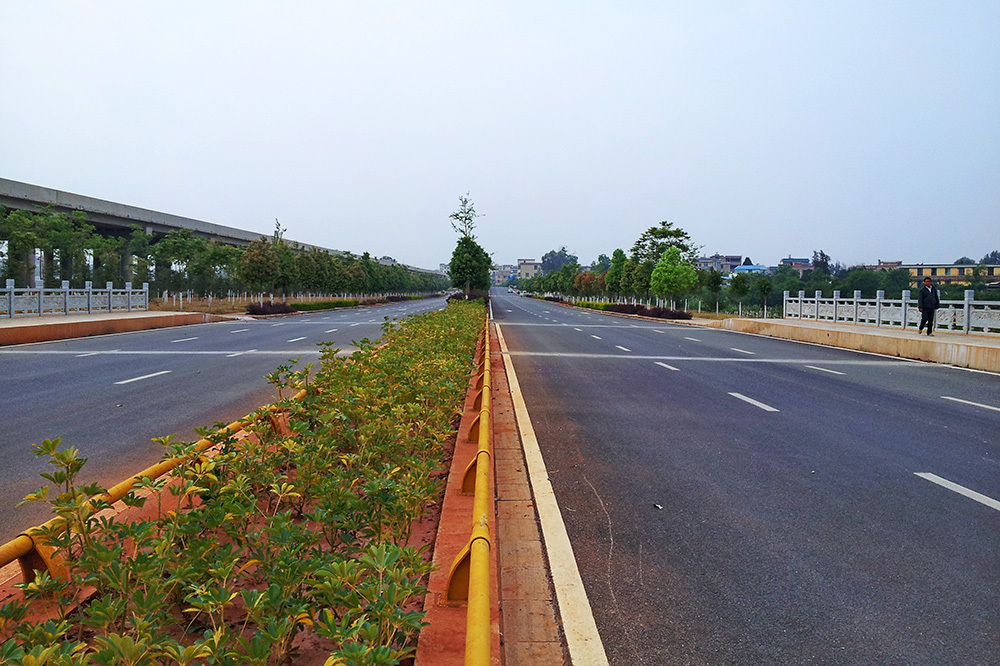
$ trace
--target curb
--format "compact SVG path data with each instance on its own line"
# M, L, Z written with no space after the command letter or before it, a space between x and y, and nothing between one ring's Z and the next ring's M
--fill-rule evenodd
M54 323L15 325L0 328L0 346L32 343L162 328L205 323L224 320L216 316L200 313L155 315L139 317L111 318L88 321L73 321Z

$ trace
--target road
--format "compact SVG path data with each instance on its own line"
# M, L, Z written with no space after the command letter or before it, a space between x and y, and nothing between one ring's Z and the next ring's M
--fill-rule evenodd
M612 664L1000 664L1000 438L1000 382L995 375L724 331L618 317L495 292L492 310L508 346L606 651Z
M320 312L262 320L240 320L0 348L0 508L0 543L51 516L40 503L13 508L25 495L45 484L38 474L52 466L32 455L31 444L61 436L64 445L77 447L87 460L83 478L109 487L159 460L164 450L150 439L176 433L181 441L198 439L195 428L233 421L278 397L266 376L291 359L300 358L302 364L319 361L319 342L329 341L349 354L354 341L379 339L384 318L395 319L444 307L443 297L330 312Z

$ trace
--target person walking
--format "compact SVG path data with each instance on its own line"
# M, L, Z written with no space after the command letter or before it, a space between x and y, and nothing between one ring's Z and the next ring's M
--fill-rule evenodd
M918 301L918 308L921 313L921 320L917 334L921 334L926 323L927 329L927 335L932 337L935 320L936 311L940 306L940 300L939 293L929 277L925 277L923 281L924 285L919 292Z

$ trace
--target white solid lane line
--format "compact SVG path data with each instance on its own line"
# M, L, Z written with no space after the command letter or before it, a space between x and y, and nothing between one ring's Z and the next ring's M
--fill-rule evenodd
M171 373L172 371L166 370L162 371L137 377L130 379L117 382L114 382L115 385L121 385L130 383L154 377L162 375Z
M292 343L300 341L306 339L306 336L301 336L303 337L299 337L291 339L286 342L291 343Z
M821 367L811 365L807 365L804 367L811 369L828 373L836 375L845 375L845 373Z
M700 341L700 339L685 336L684 340L685 339L691 341L701 342Z
M272 327L284 325L284 323L282 322L277 323L271 324Z
M237 357L242 355L245 354L253 353L259 351L256 349L251 349L244 352L238 352L231 354L229 354L225 357L230 358Z
M943 487L983 504L1000 512L1000 502L994 499L976 492L931 473L915 473L915 475Z
M236 333L245 332L249 330L248 328L242 328L244 329L239 329L231 331L229 332L232 333Z
M734 351L749 355L754 355L757 353L750 351L745 350L738 348L729 348L733 351Z
M960 403L1000 412L1000 407L993 406L984 404L961 399L949 396L941 396L942 399L944 399Z
M170 341L173 343L177 343L195 340L199 339L196 335L192 337L184 338Z
M81 358L86 357L97 355L101 353L100 351L92 351L94 352L89 352L76 355L77 358Z
M599 340L603 339L600 337L595 335L591 335L591 337L595 339Z
M656 362L657 365L672 371L679 371L679 368L677 368L668 364L661 362Z
M616 345L617 348L623 351L627 352L631 352L631 350L630 349L620 345Z
M773 412L778 412L779 410L775 408L736 392L731 392L728 394L766 411Z

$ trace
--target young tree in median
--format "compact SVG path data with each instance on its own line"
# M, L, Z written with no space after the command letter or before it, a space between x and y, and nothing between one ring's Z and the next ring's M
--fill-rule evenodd
M479 216L475 211L473 204L467 194L459 197L460 205L458 210L450 215L453 228L460 236L449 266L449 272L453 286L463 288L467 299L473 290L488 290L490 282L489 273L492 263L488 254L475 240L473 233L475 218Z
M607 291L615 296L623 293L622 281L626 262L626 255L622 249L616 249L613 253L608 270L605 275L605 282Z
M698 283L697 272L692 264L682 260L680 248L670 247L662 253L651 274L650 283L653 292L660 297L668 296L675 298L691 291Z
M671 247L679 248L683 261L693 262L698 248L694 245L690 236L687 232L667 221L661 221L658 226L649 227L636 241L632 249L632 258L640 263L647 262L654 264L660 260L664 251Z

